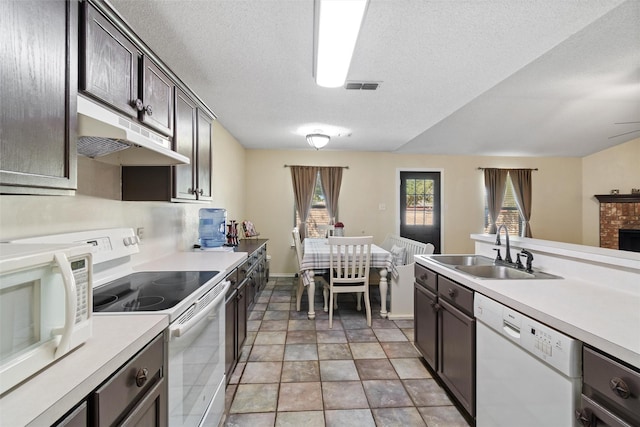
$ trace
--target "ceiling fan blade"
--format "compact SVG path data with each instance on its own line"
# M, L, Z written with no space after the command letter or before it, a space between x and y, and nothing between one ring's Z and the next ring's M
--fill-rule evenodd
M608 139L616 138L617 137L626 135L637 132L640 132L640 129L639 129L623 133L609 137Z
M636 124L640 123L640 121L632 121L628 122L619 122L613 123L617 125L622 124Z

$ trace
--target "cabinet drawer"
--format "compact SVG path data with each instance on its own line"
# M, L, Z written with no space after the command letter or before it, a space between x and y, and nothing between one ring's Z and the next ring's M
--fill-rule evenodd
M434 272L424 267L417 263L415 263L415 279L416 281L434 292L437 292L437 274Z
M603 355L585 347L583 351L583 391L585 395L609 408L613 413L620 414L622 418L628 418L634 422L640 423L640 372L635 371Z
M438 296L448 301L461 310L472 316L473 310L473 291L459 284L454 282L443 276L438 276Z
M160 335L117 372L102 386L94 392L93 397L94 421L93 425L100 426L108 426L113 424L128 413L163 377L164 345L163 335ZM143 374L146 368L146 375Z
M576 417L579 417L584 420L588 420L594 425L600 427L632 427L631 425L622 420L614 414L587 397L583 393L581 400L581 409L576 412Z

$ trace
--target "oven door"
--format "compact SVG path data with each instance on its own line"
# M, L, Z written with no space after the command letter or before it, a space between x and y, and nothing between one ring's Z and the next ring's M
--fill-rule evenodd
M168 369L169 391L169 425L199 426L210 410L221 410L209 407L225 378L224 366L225 360L225 316L224 305L225 295L230 285L229 282L221 282L196 302L174 322L170 326L169 358ZM221 393L224 394L224 386Z

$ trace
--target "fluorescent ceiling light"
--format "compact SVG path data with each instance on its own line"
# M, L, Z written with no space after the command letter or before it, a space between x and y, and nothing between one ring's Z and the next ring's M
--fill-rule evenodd
M306 136L307 141L311 147L316 148L314 149L318 150L322 148L327 145L330 139L331 138L327 135L321 134L310 134Z
M316 63L315 76L317 85L325 87L342 87L346 79L358 35L369 0L316 0Z

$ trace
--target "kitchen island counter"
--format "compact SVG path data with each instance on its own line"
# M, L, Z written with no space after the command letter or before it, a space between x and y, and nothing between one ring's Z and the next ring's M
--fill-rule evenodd
M534 266L546 272L563 276L559 279L492 280L476 278L434 261L430 255L416 255L415 260L420 264L543 323L640 369L640 278L640 263L636 260L637 254L624 253L620 259L612 259L605 264L603 254L611 254L610 250L597 251L589 247L591 254L584 257L578 252L571 252L565 246L559 254L557 248L545 249L538 239L533 246L526 241L531 239L512 239L512 255L519 248L526 248L532 251L535 257ZM492 255L493 243L483 236L477 236L476 253L487 256Z
M51 425L82 400L154 338L168 327L168 316L155 314L133 315L93 315L93 336L85 343L27 381L0 397L0 426L38 426Z

